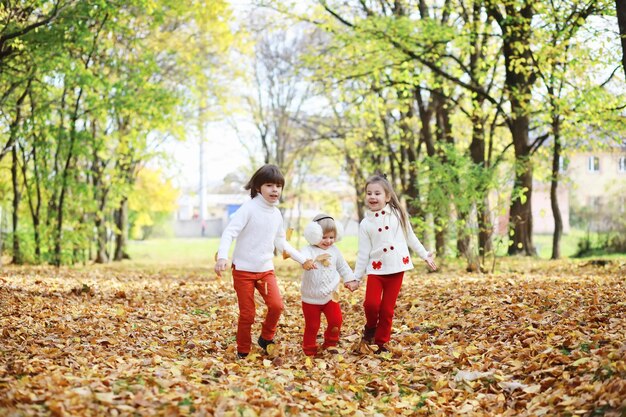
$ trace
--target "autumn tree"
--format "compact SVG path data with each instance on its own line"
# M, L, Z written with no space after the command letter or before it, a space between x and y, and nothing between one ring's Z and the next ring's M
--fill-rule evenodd
M158 146L166 136L181 136L180 121L189 96L180 86L188 86L193 90L192 80L202 73L206 82L211 65L219 66L220 58L234 39L228 22L229 8L222 2L216 2L208 9L198 2L177 2L157 7L141 0L128 3L67 2L43 30L25 31L18 40L24 51L13 55L13 67L21 65L30 71L15 71L15 77L0 76L0 82L12 86L3 97L2 110L13 119L13 128L6 126L8 149L12 151L15 242L14 254L19 255L19 241L25 237L21 230L34 230L35 260L46 260L58 265L83 259L92 242L96 243L96 262L107 262L112 258L109 248L111 230L119 231L114 257L123 259L128 201L140 164L158 156ZM33 223L22 226L17 217L21 212L21 201L27 201ZM205 93L215 96L217 90L204 89Z

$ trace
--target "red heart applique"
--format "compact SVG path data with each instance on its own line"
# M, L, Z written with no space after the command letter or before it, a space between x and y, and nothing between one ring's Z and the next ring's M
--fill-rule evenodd
M372 265L375 270L377 270L381 269L382 266L382 262L380 261L375 261L371 263L373 264Z
M408 256L403 258L402 259L402 260L404 264L408 264L410 260Z

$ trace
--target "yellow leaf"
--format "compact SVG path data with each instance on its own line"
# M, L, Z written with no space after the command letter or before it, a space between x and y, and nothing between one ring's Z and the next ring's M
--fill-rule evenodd
M585 363L589 362L592 359L588 357L584 357L582 358L581 358L572 363L572 366L578 366Z
M541 385L537 384L536 384L524 388L523 391L530 394L534 394L540 392L541 388Z
M314 261L319 263L326 267L330 266L330 255L326 253L325 253L316 257Z
M112 404L114 401L115 394L111 392L107 392L103 393L97 393L95 394L95 398L99 401L103 403Z

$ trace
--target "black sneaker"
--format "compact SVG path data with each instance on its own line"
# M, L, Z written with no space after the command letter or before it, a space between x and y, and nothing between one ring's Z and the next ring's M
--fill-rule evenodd
M246 358L248 355L248 353L238 352L237 353L237 357L240 359Z
M258 341L259 346L267 353L267 347L272 344L274 344L274 341L272 340L267 340L259 336Z

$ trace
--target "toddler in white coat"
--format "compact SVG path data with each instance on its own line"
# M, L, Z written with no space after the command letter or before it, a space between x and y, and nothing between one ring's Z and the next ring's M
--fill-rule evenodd
M339 251L333 244L341 238L341 224L335 222L332 217L324 214L318 214L309 225L305 228L304 235L310 245L300 250L305 259L313 259L315 264L316 268L303 272L301 287L302 306L305 322L305 327L302 345L304 353L309 356L315 356L319 350L316 340L321 323L321 314L325 315L327 322L327 328L324 333L324 340L322 348L328 348L335 347L338 343L342 321L342 313L336 294L342 277L347 288L354 292L360 285L352 270Z

